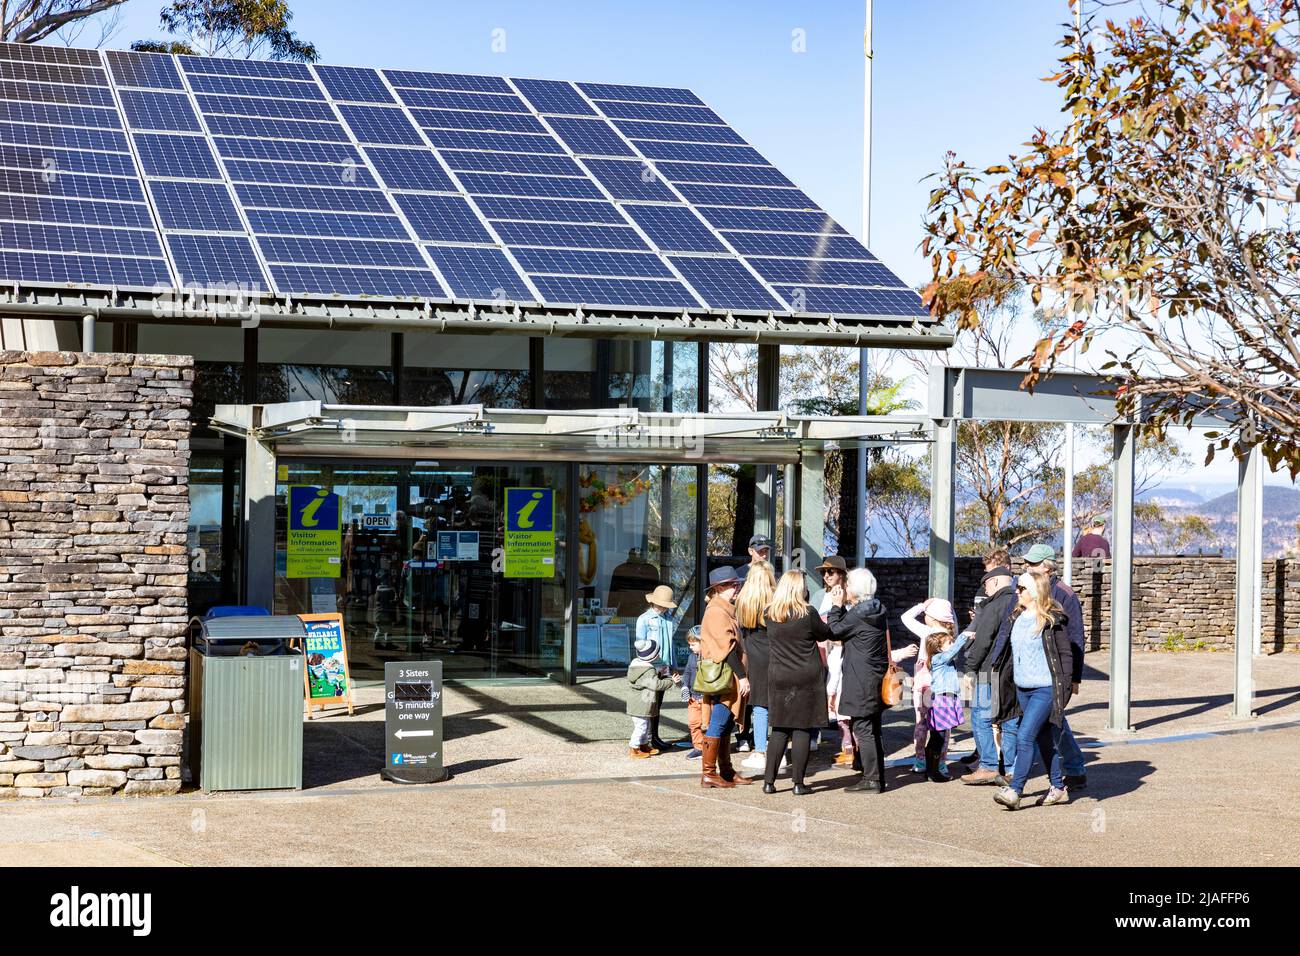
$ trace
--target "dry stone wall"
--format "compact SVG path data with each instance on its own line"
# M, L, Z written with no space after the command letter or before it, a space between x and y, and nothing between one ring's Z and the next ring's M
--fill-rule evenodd
M1133 578L1133 636L1134 646L1171 649L1232 648L1235 623L1235 558L1135 556ZM1262 566L1262 645L1265 652L1300 649L1300 559L1266 560ZM1073 581L1083 609L1086 645L1093 650L1109 646L1111 595L1111 561L1074 560ZM877 579L880 596L890 611L894 634L904 634L897 614L923 599L928 588L928 559L922 558L875 559L868 564ZM979 558L957 558L955 595L961 623L966 624L983 569ZM1023 570L1019 561L1013 570Z
M182 731L184 727L189 435L193 377L192 358L179 356L0 351L0 797L175 793L179 788Z

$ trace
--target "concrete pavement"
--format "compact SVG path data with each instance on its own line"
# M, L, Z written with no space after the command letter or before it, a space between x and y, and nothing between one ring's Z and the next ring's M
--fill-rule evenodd
M428 787L404 787L379 780L383 719L379 688L362 688L357 715L318 717L305 730L305 787L302 792L6 802L0 815L0 864L150 865L409 864L676 864L708 862L776 865L861 864L1275 865L1293 863L1300 849L1300 655L1277 655L1256 661L1256 720L1229 721L1232 657L1213 653L1145 653L1134 655L1134 735L1106 733L1105 653L1089 654L1090 681L1069 716L1089 759L1089 785L1066 806L1005 812L992 802L992 788L928 784L899 766L889 772L891 791L881 796L843 793L853 774L829 766L829 753L815 757L814 795L795 799L783 777L778 795L764 797L757 786L706 792L697 785L698 763L676 752L640 762L627 760L621 679L595 680L570 689L548 684L449 687L446 696L447 758L455 779ZM886 747L901 763L910 751L910 711L898 708L887 720ZM1046 788L1041 773L1028 788L1031 800ZM968 748L964 731L955 738L954 753Z

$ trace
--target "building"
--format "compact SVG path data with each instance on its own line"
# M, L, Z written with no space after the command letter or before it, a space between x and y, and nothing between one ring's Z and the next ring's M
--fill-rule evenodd
M450 678L555 677L626 663L631 629L656 584L673 587L682 629L696 621L708 563L744 559L736 545L755 531L773 537L778 558L824 551L822 458L827 450L929 439L925 418L804 419L780 413L779 348L806 346L944 348L951 340L903 283L688 90L0 44L1 308L5 349L41 348L194 355L196 372L190 466L190 611L250 602L284 613L342 611L357 675L371 676L389 659L441 657ZM757 344L759 409L740 415L709 415L708 345L725 340ZM706 534L710 466L743 464L732 545L711 556Z

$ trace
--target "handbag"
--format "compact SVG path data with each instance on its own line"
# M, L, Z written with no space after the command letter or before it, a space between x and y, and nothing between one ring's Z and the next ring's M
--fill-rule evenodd
M901 702L903 695L903 678L901 670L894 663L892 657L892 648L887 630L886 630L887 658L887 671L882 680L880 693L883 704L887 707L892 707Z
M932 698L931 707L929 717L930 726L937 731L946 731L958 726L964 721L964 710L959 696L955 694L939 694Z
M734 678L733 670L727 662L717 662L701 659L698 664L692 688L696 692L712 695L719 695L727 691L732 685Z

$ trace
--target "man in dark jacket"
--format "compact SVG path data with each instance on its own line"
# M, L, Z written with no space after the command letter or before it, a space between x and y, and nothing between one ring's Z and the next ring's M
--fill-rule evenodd
M993 646L1002 624L1016 604L1010 568L999 566L988 570L980 582L987 599L977 609L971 628L975 635L965 654L966 673L971 676L974 687L971 708L971 723L979 757L979 766L975 771L961 778L964 784L1006 786L1006 779L999 774L999 755L994 741L993 726L991 675L993 660Z
M1052 596L1061 606L1067 619L1067 631L1073 650L1072 671L1073 696L1077 696L1081 687L1085 642L1082 610L1076 592L1059 578L1055 550L1051 545L1040 544L1032 546L1023 558L1029 571L1041 571L1049 576L1052 586ZM1071 789L1084 789L1087 782L1084 758L1067 721L1063 724L1059 746L1066 786Z

